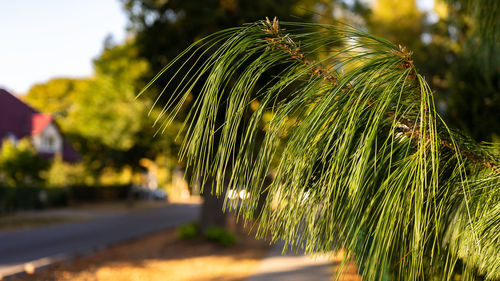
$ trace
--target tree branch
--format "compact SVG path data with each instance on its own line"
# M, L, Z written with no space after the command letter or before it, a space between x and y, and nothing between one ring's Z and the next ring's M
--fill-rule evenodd
M291 58L301 62L307 66L311 66L311 79L315 76L319 76L333 85L337 85L339 80L337 76L315 62L307 59L305 54L301 52L300 47L287 35L282 35L282 30L279 26L279 22L275 16L272 22L268 19L263 23L264 27L262 30L271 36L266 38L266 42L274 48L277 48L290 55ZM475 152L467 150L461 150L448 140L438 139L439 144L443 147L459 153L473 163L481 165L491 170L500 176L500 165L481 155ZM393 54L402 58L403 62L399 67L410 69L410 79L415 81L416 75L412 57L412 52L406 50L406 47L399 45L399 50L394 50ZM416 124L407 119L401 118L398 122L404 125L401 128L404 134L412 138L419 139L421 138L420 130ZM347 83L343 89L349 89L351 86ZM429 134L426 134L426 141L430 141ZM394 113L388 113L389 116L394 117Z

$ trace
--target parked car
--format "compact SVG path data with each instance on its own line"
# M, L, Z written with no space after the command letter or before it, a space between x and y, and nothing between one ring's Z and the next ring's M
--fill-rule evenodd
M139 186L134 186L133 188L133 192L136 198L146 200L168 200L168 197L165 191L161 189L150 189L145 187Z

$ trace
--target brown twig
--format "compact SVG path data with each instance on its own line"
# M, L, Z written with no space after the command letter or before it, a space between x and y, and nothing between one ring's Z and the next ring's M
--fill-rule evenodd
M301 62L307 66L311 66L311 79L315 76L323 77L326 80L335 85L338 83L337 77L330 71L316 64L316 62L308 60L305 55L300 51L300 47L287 35L282 35L282 31L285 29L280 29L278 20L275 16L272 23L266 18L263 31L271 36L266 38L267 43L273 47L281 50L289 54L291 58L297 60Z
M469 150L459 149L451 140L438 139L439 144L443 147L453 151L458 152L464 157L473 163L481 165L491 170L495 173L500 175L500 166L496 163L491 161L487 158L479 154ZM403 118L396 120L404 126L399 127L402 131L402 133L408 137L416 139L420 139L422 134L421 134L419 126L413 122L409 119ZM426 143L430 143L430 138L428 134L426 134ZM394 113L388 113L389 116L394 116Z

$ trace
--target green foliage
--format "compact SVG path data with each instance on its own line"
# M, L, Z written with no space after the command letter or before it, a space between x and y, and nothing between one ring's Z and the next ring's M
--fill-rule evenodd
M101 144L112 149L121 150L129 150L136 142L135 136L143 127L143 119L137 119L136 116L146 116L145 108L149 102L145 100L134 102L135 93L140 86L136 83L143 74L149 68L146 62L135 57L134 44L129 44L113 47L104 51L100 58L95 61L95 77L90 81L86 90L79 92L76 98L70 115L65 119L63 128L70 134L76 134L84 138L97 141Z
M208 228L207 228L203 234L205 238L209 240L217 243L223 246L227 247L233 245L236 241L236 236L223 227L212 226Z
M500 252L499 228L500 184L499 157L466 137L449 129L436 112L431 89L412 63L411 51L343 24L325 25L298 23L285 23L282 28L277 21L268 20L218 32L194 44L166 66L153 81L174 67L180 77L168 75L166 87L171 101L165 105L159 129L167 128L174 119L180 107L192 91L200 91L183 128L186 134L180 154L194 170L195 177L204 180L213 179L214 192L220 193L229 178L229 187L245 187L251 198L242 202L225 202L247 221L252 219L261 194L265 191L269 192L260 220L259 236L270 235L272 240L285 239L288 247L297 248L304 246L310 252L345 248L361 265L363 277L368 280L382 280L390 275L396 280L453 280L454 272L460 272L461 280L473 280L482 276L488 280L500 279L500 262L495 253ZM264 190L264 182L270 168L276 170L273 182ZM259 138L262 122L267 123L263 140ZM170 88L172 81L182 81ZM272 117L266 121L269 111ZM277 158L277 166L272 165Z
M90 181L91 176L82 163L78 163L74 164L64 162L61 157L56 155L45 175L45 185L51 187L65 187L75 185L83 185Z
M236 235L232 233L223 227L213 226L209 227L202 233L205 238L210 241L226 247L233 245L236 241ZM201 234L199 226L197 223L188 223L177 228L177 237L181 239L191 239L197 237Z
M449 88L444 97L446 101L446 116L450 123L465 131L476 139L489 142L493 141L500 136L500 88L500 53L498 53L498 48L490 45L478 44L476 36L463 44L461 52L457 56L449 73Z
M178 227L176 233L177 233L177 237L181 239L191 239L197 237L200 233L199 228L197 223L188 223Z
M436 47L443 51L435 54L427 59L447 68L430 71L428 66L426 71L430 74L440 92L439 99L442 104L443 117L451 124L470 134L476 140L491 142L500 135L500 113L497 108L500 101L500 58L498 50L500 40L492 41L483 37L487 34L481 32L480 21L470 19L470 9L459 5L452 5L448 7L450 17L443 17L435 26L435 39L426 53L431 54ZM495 10L494 4L490 9Z
M481 37L490 42L498 44L500 37L500 22L498 15L500 12L500 3L495 0L446 0L450 5L452 7L461 10L469 15L475 23L477 31L480 33Z
M22 184L27 184L40 183L42 180L41 173L48 168L48 162L44 159L40 157L28 139L22 139L16 144L9 140L5 140L1 143L0 156L0 183L3 183L9 186L14 186Z
M37 84L32 87L24 98L27 103L44 112L53 114L57 120L63 120L73 110L78 97L82 92L86 91L89 86L89 79L56 78L55 78L43 83ZM60 122L64 129L68 129L64 122Z

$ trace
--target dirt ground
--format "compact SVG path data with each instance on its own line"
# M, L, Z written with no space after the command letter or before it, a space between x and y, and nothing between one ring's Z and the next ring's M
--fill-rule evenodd
M26 280L30 281L49 280L64 280L89 281L93 280L106 281L164 280L187 281L208 281L212 280L229 281L244 280L253 273L260 260L265 254L269 245L264 241L256 241L252 236L248 236L246 231L239 229L237 242L232 247L224 247L213 244L201 238L196 238L192 240L179 240L174 230L162 232L101 251L92 256L78 258L67 264L57 264L29 275L19 276L7 280Z

